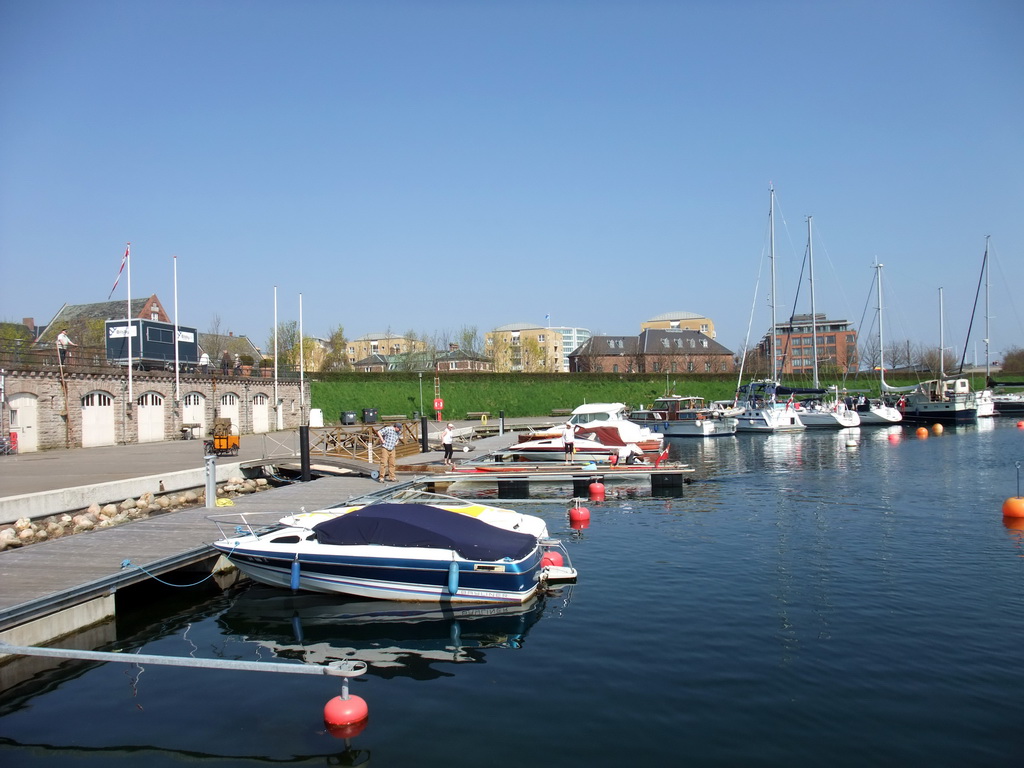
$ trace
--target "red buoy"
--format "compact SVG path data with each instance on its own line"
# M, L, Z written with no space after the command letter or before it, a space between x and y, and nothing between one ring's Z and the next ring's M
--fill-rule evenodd
M570 519L569 525L572 530L579 531L585 529L589 527L590 523L589 517L585 519Z
M1002 507L1002 513L1004 517L1013 518L1024 518L1024 497L1010 497L1004 501Z
M578 503L577 505L568 511L569 519L572 520L590 520L590 512L588 508L580 506Z
M1024 429L1024 421L1018 421L1016 425L1018 428L1023 429Z
M895 444L899 442L900 438L899 434L893 433L888 435L888 441Z
M368 715L368 707L364 699L354 694L345 698L337 696L328 701L324 709L324 723L329 726L348 726L357 724L367 719Z
M546 567L550 566L561 567L564 565L564 559L560 552L553 550L544 551L541 562L541 567Z
M604 484L598 481L593 481L588 487L590 501L605 501L605 488Z

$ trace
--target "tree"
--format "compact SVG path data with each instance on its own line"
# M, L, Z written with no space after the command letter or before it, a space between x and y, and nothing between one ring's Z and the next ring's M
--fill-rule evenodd
M1005 373L1024 374L1024 350L1020 347L1014 347L1003 353L1002 370Z
M347 347L348 342L345 336L343 327L339 325L330 330L327 342L327 350L324 356L319 371L324 372L331 372L342 371L350 369Z
M279 366L285 366L290 368L297 369L299 362L299 340L298 321L279 321L277 328L277 341L276 346ZM271 328L266 347L270 357L272 360L275 347L274 329Z

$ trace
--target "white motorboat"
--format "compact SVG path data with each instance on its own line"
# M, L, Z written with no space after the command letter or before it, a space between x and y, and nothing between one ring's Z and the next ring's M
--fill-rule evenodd
M650 408L634 411L630 417L632 422L669 437L704 437L730 435L736 434L737 418L722 415L720 411L706 405L703 397L667 395L656 399Z
M254 527L244 516L212 517L223 537L212 545L236 567L255 581L274 586L316 592L346 594L377 599L450 603L524 603L548 583L575 580L576 576L562 542L494 525L469 515L431 505L379 503L324 517L317 522L296 517L291 524L280 523L267 529Z
M837 399L826 401L818 399L802 400L798 403L800 419L808 429L840 429L856 427L861 424L861 418L856 410L848 409L844 403Z
M635 444L646 454L659 454L663 446L663 435L630 419L629 407L622 403L588 403L579 406L573 410L566 422L573 427L576 438L594 441L610 447L619 448ZM545 430L541 430L522 436L521 441L561 437L564 426L557 426Z

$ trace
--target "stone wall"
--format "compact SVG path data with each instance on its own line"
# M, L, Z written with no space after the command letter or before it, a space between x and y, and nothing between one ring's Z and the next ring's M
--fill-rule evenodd
M7 402L11 396L26 393L36 396L36 438L39 450L82 446L82 398L91 393L105 393L113 402L115 444L138 443L139 428L136 419L139 398L148 393L157 393L163 400L164 439L179 438L184 421L182 402L175 402L175 378L165 372L134 372L132 378L133 402L129 402L127 373L68 372L62 380L58 371L17 371L4 373L5 403L2 423L5 433L10 423ZM277 422L273 405L274 385L273 379L189 374L180 378L180 393L182 400L191 392L203 395L206 427L209 432L219 411L220 399L226 394L234 394L238 402L237 433L253 434L253 399L260 395L268 401L269 431L275 430ZM278 381L277 388L282 429L296 429L302 421L299 381Z

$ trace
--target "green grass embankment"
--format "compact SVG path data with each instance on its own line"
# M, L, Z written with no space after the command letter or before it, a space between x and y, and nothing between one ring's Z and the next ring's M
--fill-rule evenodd
M622 402L634 408L651 404L654 399L666 392L666 376L651 375L576 374L570 375L533 374L451 374L440 378L440 396L444 401L446 418L463 419L471 412L490 412L495 419L501 410L508 417L549 416L554 409L571 409L587 402ZM404 415L411 418L415 412L421 411L420 378L414 373L365 374L334 374L328 379L311 381L312 407L322 409L325 423L337 423L342 412L353 411L361 418L363 408L376 408L379 415ZM677 376L669 376L668 388L676 394L702 396L709 400L731 398L735 389L735 376L702 378ZM435 393L433 376L424 375L422 379L422 411L432 417Z
M442 374L440 378L440 396L444 401L444 416L451 419L465 419L470 412L489 412L495 419L502 410L507 417L547 417L556 409L571 409L588 402L622 402L635 409L652 403L655 398L666 393L704 397L708 401L731 398L735 395L736 375L713 376L638 374ZM434 379L430 374L402 373L373 374L361 373L344 373L325 376L311 381L312 407L322 409L325 423L338 423L342 412L353 411L361 419L363 409L376 408L379 415L403 415L410 418L419 411L433 418ZM839 385L853 391L865 391L877 397L880 382L873 375L869 378L852 378ZM895 386L915 385L916 379L888 381ZM794 386L810 386L794 382Z

